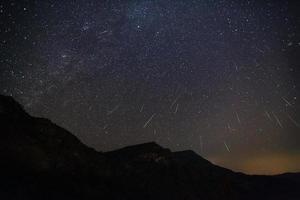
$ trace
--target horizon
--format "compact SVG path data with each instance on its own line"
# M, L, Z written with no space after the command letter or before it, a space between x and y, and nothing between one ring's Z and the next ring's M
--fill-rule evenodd
M299 169L296 167L300 165L300 154L295 152L290 159L286 159L286 155L283 153L278 152L274 155L269 157L264 155L262 156L256 156L252 155L235 163L230 160L233 158L228 157L225 159L221 157L221 158L211 156L209 157L204 157L198 152L196 152L190 149L183 149L175 151L164 146L164 145L160 144L155 141L148 141L139 143L135 144L132 144L128 146L118 147L118 148L105 151L94 149L98 152L111 152L119 150L136 146L141 146L147 144L154 144L159 146L170 150L174 152L187 151L191 151L195 152L199 156L215 165L231 170L235 172L239 172L243 173L247 175L265 175L269 176L285 174L290 173L300 173ZM78 137L68 130L63 127L62 128L66 130L71 134L75 136L81 142L85 145L92 148L94 148L85 144ZM285 166L279 165L286 162ZM31 116L35 118L39 118L39 116ZM23 109L23 105L20 104ZM26 110L23 111L27 112ZM290 161L293 160L293 162Z

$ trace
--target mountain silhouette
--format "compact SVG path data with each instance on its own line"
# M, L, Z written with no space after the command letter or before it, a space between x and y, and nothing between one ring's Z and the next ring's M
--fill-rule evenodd
M300 174L291 173L274 176L252 176L239 173L214 165L192 151L172 152L168 149L164 148L153 142L126 147L118 150L107 152L100 152L88 147L68 131L54 124L48 119L33 117L26 113L22 107L11 97L0 95L0 130L1 134L0 145L0 199L65 199L97 199L120 200L151 199L164 200L168 199L179 200L197 200L202 199L206 200L227 199L270 199L274 200L285 199L300 199Z

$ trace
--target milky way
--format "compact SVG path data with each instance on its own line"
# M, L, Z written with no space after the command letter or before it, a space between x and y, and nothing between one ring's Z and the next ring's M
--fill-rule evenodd
M296 161L300 156L299 74L300 54L300 30L299 3L290 1L233 1L213 0L206 1L138 0L134 1L102 0L56 1L26 1L7 1L0 3L1 27L0 56L0 93L6 95L11 95L24 105L25 109L33 115L46 117L75 134L86 144L102 151L110 150L133 144L154 141L173 150L191 149L212 161L234 169L249 172L259 172L259 166L244 164L252 161L273 159L271 163L286 166L282 168L266 168L265 173L293 170L300 171L300 163Z

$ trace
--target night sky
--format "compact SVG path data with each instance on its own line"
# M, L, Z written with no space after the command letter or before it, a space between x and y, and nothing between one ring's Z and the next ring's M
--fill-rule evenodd
M250 173L269 174L300 170L300 38L300 1L272 0L259 1L223 0L110 0L45 1L3 0L0 4L0 94L11 95L23 105L30 114L47 118L72 132L86 144L100 151L106 151L134 144L153 141L172 150L180 150L191 149L214 163L239 171Z

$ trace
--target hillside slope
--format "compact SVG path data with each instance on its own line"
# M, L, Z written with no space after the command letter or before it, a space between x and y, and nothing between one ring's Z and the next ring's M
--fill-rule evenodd
M300 199L300 191L299 174L289 174L277 176L250 176L240 173L236 173L224 168L216 166L201 157L192 151L173 152L160 146L153 142L136 145L109 152L98 152L84 145L73 135L66 130L46 119L33 117L27 114L20 105L10 97L0 95L0 130L1 134L0 147L0 199L124 199L155 199L162 200L169 199L180 200L184 199L191 200L196 199L281 199Z

